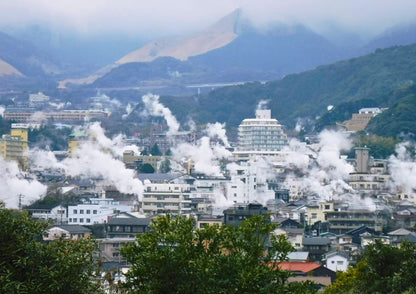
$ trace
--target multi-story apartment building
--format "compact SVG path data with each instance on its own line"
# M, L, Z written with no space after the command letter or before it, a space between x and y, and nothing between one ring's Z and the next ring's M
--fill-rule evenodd
M145 183L144 191L142 201L142 209L145 214L150 215L163 214L167 213L185 215L190 214L191 210L190 189L190 185L186 184L160 183Z
M109 198L91 198L88 200L81 204L70 206L68 206L68 224L90 225L95 224L100 224L107 223L112 216L122 212L131 212L134 206L124 205L120 204L120 203Z
M288 145L287 137L277 119L271 119L271 110L256 110L256 118L249 118L243 120L238 129L238 135L239 141L237 151L233 152L237 160L247 160L254 156L276 156L280 150L282 150L284 146Z
M25 154L28 148L28 129L12 129L10 135L4 134L0 140L0 153L6 161L12 160L17 162L20 168L27 168L28 163L28 159L26 154Z

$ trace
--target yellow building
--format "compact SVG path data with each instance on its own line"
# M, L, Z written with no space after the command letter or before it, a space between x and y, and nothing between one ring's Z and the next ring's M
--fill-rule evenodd
M10 135L4 134L0 140L0 152L4 159L8 161L12 160L17 162L20 168L24 169L28 167L28 159L26 153L28 146L28 129L12 129Z
M328 202L323 202L316 205L311 205L307 206L306 212L307 214L307 221L308 225L312 225L318 221L322 222L326 222L326 214L329 212L333 212L334 210L334 202L330 201Z
M89 140L89 136L88 135L85 131L81 130L76 130L69 136L70 138L68 144L68 152L70 155L73 154L74 150L78 147L80 142Z

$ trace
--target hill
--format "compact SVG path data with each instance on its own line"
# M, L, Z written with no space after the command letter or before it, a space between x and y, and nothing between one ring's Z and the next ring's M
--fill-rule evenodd
M274 116L287 126L293 127L299 118L308 118L314 121L318 117L325 115L328 111L326 106L333 105L335 110L344 103L357 102L352 110L356 111L362 105L369 106L389 107L398 101L399 97L392 95L397 89L416 81L416 45L398 46L386 49L380 49L371 54L365 56L318 67L317 69L297 74L290 75L280 80L267 83L252 83L215 90L205 95L196 96L191 99L168 97L162 97L161 101L171 108L174 113L182 113L190 107L198 111L188 115L201 123L218 121L225 122L231 126L237 126L244 118L253 116L256 106L260 100L267 100ZM366 102L362 100L370 100Z
M27 77L43 75L41 76L52 75L60 73L59 67L55 61L51 60L50 56L29 43L16 39L5 33L0 32L0 58L22 74Z

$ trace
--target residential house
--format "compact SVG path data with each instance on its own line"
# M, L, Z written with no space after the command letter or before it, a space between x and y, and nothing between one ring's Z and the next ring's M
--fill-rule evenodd
M91 230L85 227L78 225L57 225L49 228L47 230L43 237L44 241L49 241L61 238L65 239L69 239L76 240L82 238L89 237L91 234Z
M143 218L145 217L140 218L136 217L129 213L124 212L110 218L106 225L107 237L110 238L134 238L136 234L140 234L148 231L151 222L151 218Z
M309 252L311 261L321 261L324 254L331 250L331 239L322 237L311 237L309 238L303 238L302 242L303 248L304 251L308 251Z

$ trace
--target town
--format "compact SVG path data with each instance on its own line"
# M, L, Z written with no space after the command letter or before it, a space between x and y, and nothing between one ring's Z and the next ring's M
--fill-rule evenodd
M295 250L281 266L294 274L291 281L304 281L305 277L324 288L335 280L337 272L346 270L358 261L365 247L377 240L396 246L405 240L415 243L416 201L414 190L404 177L408 173L404 169L414 168L415 163L407 161L403 151L384 159L372 158L371 149L364 146L354 147L349 139L352 133L363 130L371 118L382 111L378 108L366 108L353 115L352 119L300 141L287 135L284 129L263 100L253 112L253 116L243 120L238 128L238 135L235 141L228 141L224 124L218 123L184 130L168 108L159 102L159 96L149 94L141 97L148 119L150 132L141 134L138 128L136 135L107 137L101 125L110 117L114 102L106 95L91 98L90 108L82 110L70 110L55 106L63 103L38 92L29 96L27 100L4 108L3 119L11 122L9 134L3 134L0 145L3 174L2 186L9 188L1 194L6 207L25 210L35 219L49 224L43 240L96 238L99 250L96 258L102 261L105 270L128 271L129 264L119 251L127 243L134 242L136 234L148 233L152 220L162 215L178 215L195 218L195 229L215 224L239 226L243 220L254 215L263 215L278 226L273 235L285 235ZM57 129L65 128L69 130L65 150L42 149L33 145L29 138L30 133L42 129L46 124ZM122 117L127 118L134 111L130 105ZM152 120L152 116L165 120Z

